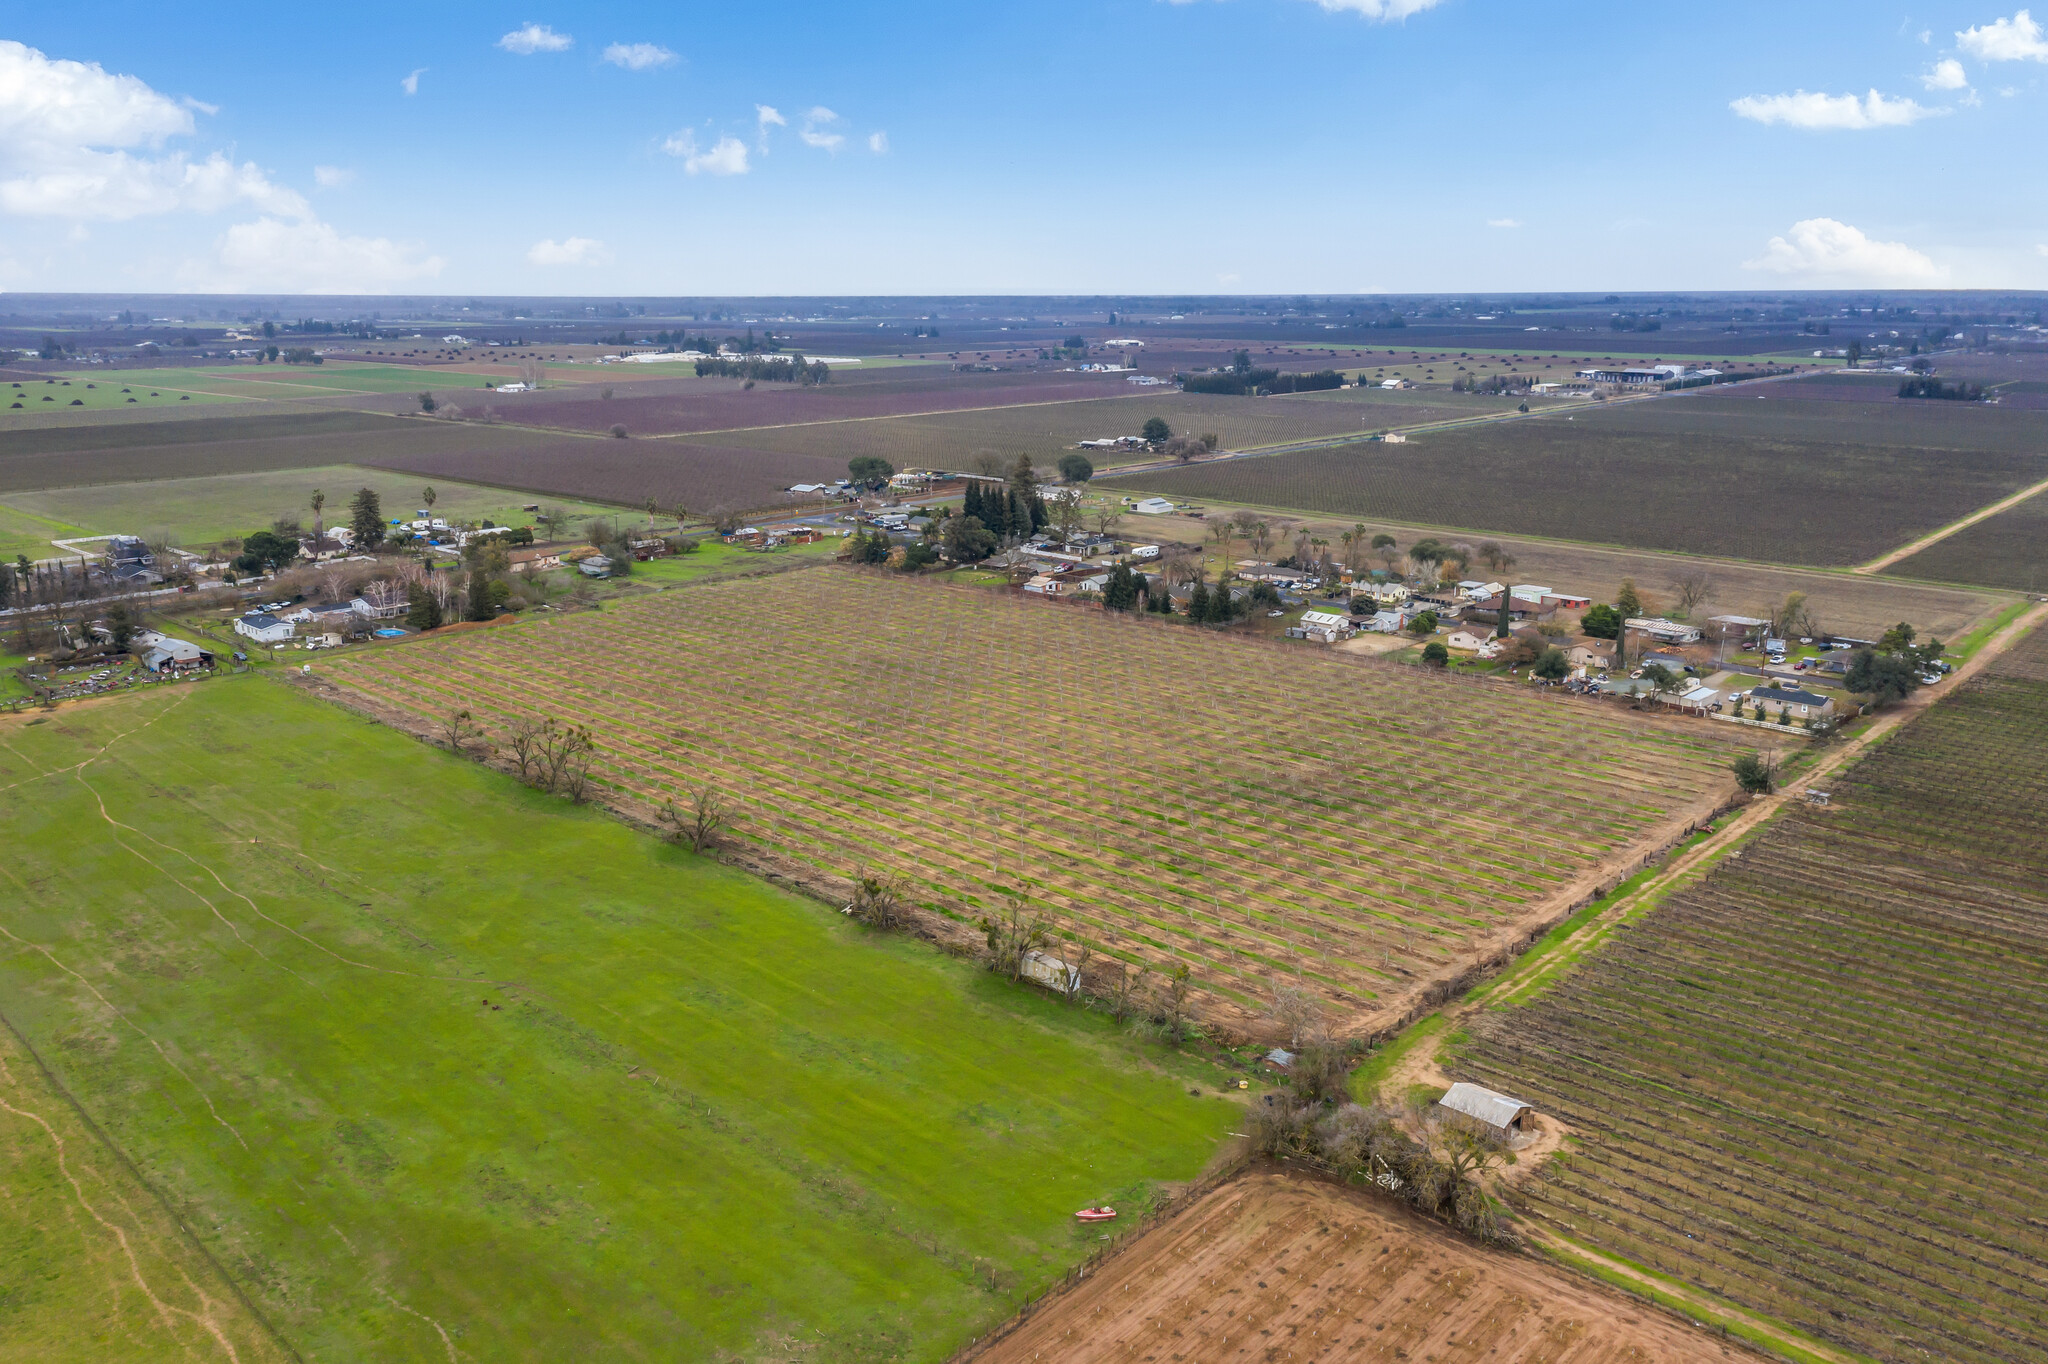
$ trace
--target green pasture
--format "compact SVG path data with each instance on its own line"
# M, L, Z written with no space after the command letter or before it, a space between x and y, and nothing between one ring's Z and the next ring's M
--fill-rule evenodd
M428 371L400 365L334 363L298 366L250 361L221 366L141 369L126 371L76 372L58 377L71 379L75 389L81 380L135 389L138 396L150 388L204 395L253 399L306 397L318 395L402 392L433 388L432 378L447 378L448 371ZM464 376L464 387L480 386L481 376Z
M150 371L145 374L96 373L53 376L50 380L0 380L0 430L9 422L34 415L67 412L129 411L149 408L188 407L196 403L220 403L234 400L226 393L176 384L162 371Z
M8 1019L300 1358L403 1359L722 1358L798 1350L816 1360L941 1359L1099 1243L1071 1212L1195 1174L1238 1114L1202 1073L1089 1015L903 937L872 935L808 901L253 675L173 686L0 723L0 874L11 907L0 928L0 994ZM44 1305L88 1304L106 1285L62 1259L12 1265L11 1281ZM34 1246L34 1227L68 1216L51 1181L0 1205L0 1246ZM106 1357L81 1339L69 1358Z
M52 542L60 538L71 538L93 533L61 519L38 514L0 503L0 561L11 563L20 555L33 560L55 556L61 553Z
M327 494L323 517L328 524L347 523L349 499L365 485L377 491L387 519L411 516L424 505L422 495L429 479L346 464L310 468L62 488L12 494L0 507L0 551L37 555L36 548L6 549L18 541L38 539L42 556L56 553L40 528L60 525L58 535L137 534L194 548L244 536L282 517L297 517L308 530L314 522L309 497L316 488ZM491 520L514 525L532 524L534 515L520 509L538 500L547 507L561 506L576 517L609 515L617 509L571 499L536 499L533 495L479 485L435 480L434 515L453 520Z

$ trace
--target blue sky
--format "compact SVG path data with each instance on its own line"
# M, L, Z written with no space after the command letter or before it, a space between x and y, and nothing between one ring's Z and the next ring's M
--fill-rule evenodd
M287 6L267 3L46 5L0 24L0 289L590 294L1120 292L1204 293L1932 287L2048 288L2048 191L2040 174L2048 17L2001 4L1736 3L1710 7L1480 0L1034 0L1012 5L743 3Z

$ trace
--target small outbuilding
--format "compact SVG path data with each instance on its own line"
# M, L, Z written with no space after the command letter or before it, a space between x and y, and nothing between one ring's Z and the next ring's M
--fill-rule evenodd
M1519 1133L1529 1130L1528 1125L1536 1113L1532 1105L1469 1082L1458 1082L1452 1086L1439 1102L1441 1106L1484 1123L1504 1133Z

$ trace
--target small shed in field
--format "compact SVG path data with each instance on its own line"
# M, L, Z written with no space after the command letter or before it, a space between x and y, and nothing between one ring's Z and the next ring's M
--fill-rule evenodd
M1439 1101L1439 1105L1478 1120L1504 1132L1523 1132L1535 1111L1532 1106L1522 1101L1469 1082L1457 1082Z

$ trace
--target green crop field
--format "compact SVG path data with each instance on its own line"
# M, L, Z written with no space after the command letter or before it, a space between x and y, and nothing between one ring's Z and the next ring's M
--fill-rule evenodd
M638 811L708 781L742 803L737 836L769 861L835 882L873 863L908 877L933 914L972 922L1019 884L1070 933L1122 958L1167 969L1186 964L1217 1016L1261 1007L1279 975L1298 980L1351 1012L1391 1008L1481 953L1506 945L1561 886L1712 807L1727 782L1733 727L1645 722L1627 712L1160 622L842 568L680 590L591 613L334 660L324 674L356 695L423 718L468 706L496 733L523 715L572 719L593 728L608 797Z
M87 381L104 388L133 388L139 396L148 388L217 399L296 399L340 394L399 393L433 388L436 377L445 385L455 381L463 388L475 388L482 382L478 375L406 366L339 362L299 366L251 361L219 366L74 372L60 377L70 379L74 388Z
M1943 402L1885 408L1873 403L1798 401L1735 392L1707 397L1688 395L1420 435L1403 445L1366 443L1140 475L1114 485L1184 499L1225 501L1422 524L1831 567L1863 562L2048 476L2048 415L1995 409L1925 412L1969 405Z
M9 906L0 937L7 1019L112 1147L79 1152L103 1171L117 1149L158 1205L107 1209L116 1224L176 1217L190 1254L214 1263L295 1357L313 1359L755 1358L793 1348L816 1360L938 1360L1095 1246L1071 1211L1195 1174L1240 1110L1187 1088L1206 1073L1030 987L1013 986L910 938L870 936L835 913L256 676L244 675L0 722L0 878ZM36 1163L10 1166L0 1210L8 1322L89 1321L161 1348L131 1349L55 1332L20 1358L86 1360L176 1354L138 1302L146 1292L189 1311L219 1280L177 1273L177 1245L147 1248L132 1295L112 1232L79 1208L113 1198L104 1180L73 1193L48 1168L19 1056L7 1050L0 1138Z
M117 411L128 412L234 401L230 394L175 386L156 371L118 375L103 373L37 380L0 380L0 431L50 413Z
M2048 1057L2048 854L2038 834L2048 819L2048 634L2041 634L1939 703L1830 785L1831 806L1789 810L1738 855L1666 901L1532 1002L1481 1016L1449 1072L1505 1090L1564 1120L1576 1138L1516 1199L1547 1227L1881 1360L2023 1361L2048 1357L2048 1239L2038 1174L2048 1160L2048 1130L2040 1119Z
M1930 580L1977 584L2019 590L2034 594L2048 593L2048 493L2041 493L1953 534L1886 568L1885 573Z
M50 536L41 536L39 551L6 548L49 524L72 527L70 536L131 533L193 549L244 536L281 518L297 518L309 530L314 520L308 499L315 488L326 492L324 518L329 525L347 522L349 499L365 485L377 491L387 518L412 516L422 505L423 489L431 483L437 494L433 515L459 520L491 519L504 524L527 525L534 519L520 508L536 500L532 495L466 483L428 480L386 470L331 464L313 468L96 485L10 494L0 506L0 553L51 554ZM547 499L546 506L561 506L577 517L610 513L615 509L573 500Z

